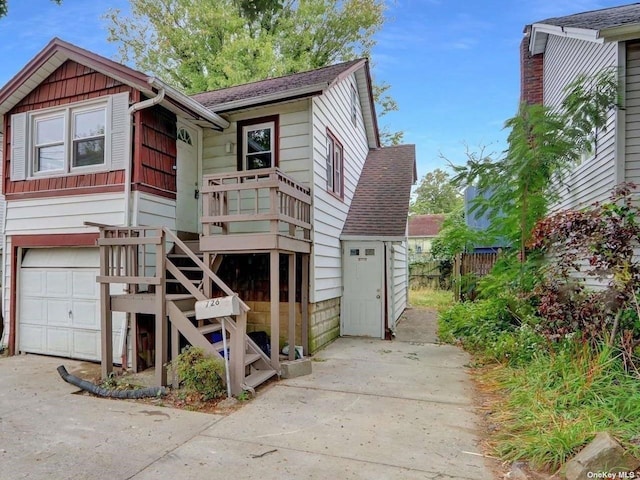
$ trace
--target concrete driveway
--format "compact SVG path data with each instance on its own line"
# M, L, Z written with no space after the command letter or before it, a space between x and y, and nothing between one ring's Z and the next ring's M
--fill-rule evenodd
M83 363L38 356L22 356L0 359L0 478L59 479L258 479L262 480L299 478L312 479L494 479L477 445L477 424L471 401L473 391L463 367L469 358L457 348L419 341L434 338L428 331L422 339L419 333L411 334L412 342L341 338L315 357L312 375L279 382L258 392L258 397L227 417L157 407L125 401L104 400L73 393L76 389L60 380L55 368L63 362L72 373L83 367ZM410 310L404 328L421 324L422 310Z

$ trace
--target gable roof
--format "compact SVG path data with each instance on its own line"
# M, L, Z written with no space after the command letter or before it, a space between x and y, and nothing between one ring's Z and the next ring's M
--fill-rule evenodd
M439 232L446 216L445 214L424 214L422 215L413 215L409 217L408 226L408 237L435 237Z
M162 89L166 94L161 103L164 107L182 117L191 119L197 123L203 123L210 127L226 128L229 124L226 120L156 78L64 41L58 38L54 38L0 90L0 132L2 128L2 116L11 109L66 61L71 60L117 80L122 83L140 91L146 96L154 98Z
M354 73L358 86L358 91L369 142L370 149L380 147L378 126L374 102L369 62L366 58L362 58L312 70L211 91L196 94L191 97L206 107L214 110L219 113L229 112L250 107L254 107L320 95L350 75Z
M532 55L545 52L548 35L554 35L580 39L599 43L640 38L640 2L626 5L578 13L566 16L549 18L525 27L525 34L530 28L531 34L529 46Z
M341 236L343 240L364 237L374 237L381 240L389 239L400 240L406 236L407 220L411 188L417 179L415 159L415 145L403 145L369 150L347 217Z

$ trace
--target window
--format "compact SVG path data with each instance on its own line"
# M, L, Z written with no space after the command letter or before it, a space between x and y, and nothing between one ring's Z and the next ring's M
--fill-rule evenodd
M276 167L277 163L278 141L278 117L264 117L264 118L238 122L238 144L241 146L238 149L238 170L251 170Z
M343 148L339 141L329 132L327 132L327 156L326 161L327 187L328 191L342 198L343 194L343 162L344 158L343 153Z
M178 129L177 138L178 140L183 142L187 144L188 145L193 145L193 143L191 135L188 130L182 127Z
M30 174L35 176L42 175L62 174L79 169L95 168L106 165L105 142L107 123L107 101L87 106L76 106L43 113L36 113L31 115L31 163Z

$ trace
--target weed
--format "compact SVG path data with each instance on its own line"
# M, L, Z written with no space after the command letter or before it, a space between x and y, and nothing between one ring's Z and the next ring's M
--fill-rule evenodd
M203 348L193 347L186 347L171 364L177 377L187 393L194 392L200 394L203 400L206 401L225 395L225 387L222 379L225 375L225 368L222 359L209 355L205 354Z
M416 307L422 307L433 308L439 311L442 311L450 307L454 304L453 292L446 290L436 290L425 288L419 289L411 289L409 292L409 303Z
M247 390L243 390L243 391L236 395L236 399L240 402L245 402L251 399L251 394Z

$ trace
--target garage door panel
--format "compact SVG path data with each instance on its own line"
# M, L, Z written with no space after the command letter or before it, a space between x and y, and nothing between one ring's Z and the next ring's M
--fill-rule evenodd
M46 279L46 290L44 295L48 297L61 297L68 298L72 295L70 282L71 278L70 272L66 271L45 271Z
M58 328L49 326L46 330L46 346L47 352L56 355L67 355L71 351L70 346L70 336L68 328Z
M80 300L74 300L72 304L72 318L71 325L76 328L100 330L99 313L99 309L96 301L88 300L84 301Z
M73 353L74 358L91 359L100 358L100 334L99 332L74 329L76 330L72 330L73 346L74 346Z
M36 299L33 301L40 301L46 305L46 313L47 325L61 327L70 327L72 324L70 313L71 304L68 300L64 299L47 298L42 300Z
M20 314L20 322L22 326L28 324L33 326L37 325L41 325L43 326L47 324L46 304L40 299L35 300L30 297L29 301L24 301L21 303Z
M20 276L21 290L21 295L36 296L42 296L44 292L44 272L39 270L23 269Z
M72 294L73 298L81 298L94 299L99 298L99 286L96 281L97 271L81 271L79 270L71 272L72 278Z
M36 353L45 353L46 337L46 330L44 326L25 324L21 324L20 327L19 334L21 350Z

